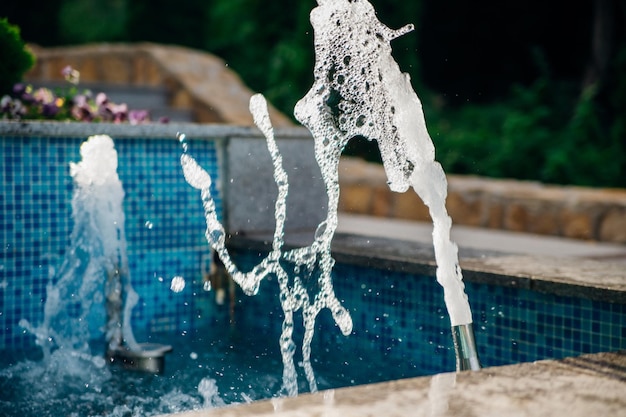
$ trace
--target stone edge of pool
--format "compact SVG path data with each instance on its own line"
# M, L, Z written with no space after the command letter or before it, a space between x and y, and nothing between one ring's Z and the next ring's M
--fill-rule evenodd
M460 264L466 281L526 289L565 296L578 296L594 300L622 303L626 303L626 264L575 257L564 257L507 253L484 249L461 247L459 251ZM434 276L436 268L432 244L380 237L338 233L333 240L333 256L338 262L425 275ZM255 249L261 251L268 250L272 237L268 234L258 234L231 237L230 245L235 248ZM286 240L286 247L303 246L310 243L311 232L291 233Z
M420 377L325 391L288 398L278 398L240 405L178 413L175 417L195 417L210 416L233 417L256 416L348 417L377 416L393 417L420 416L496 416L500 417L549 416L561 416L565 413L570 417L597 415L614 416L623 415L626 405L626 351L585 355L578 357L486 368L476 372L444 373L426 377Z

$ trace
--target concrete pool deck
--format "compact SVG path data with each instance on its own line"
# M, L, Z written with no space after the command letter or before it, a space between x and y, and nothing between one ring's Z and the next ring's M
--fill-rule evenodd
M595 300L621 303L626 304L626 245L589 242L577 240L459 226L453 226L452 239L459 246L459 261L466 281L525 289L565 296L578 296ZM425 223L354 215L342 213L339 217L339 225L332 244L333 256L338 262L434 276L436 268L432 243L432 225ZM262 232L237 235L231 238L231 244L243 248L252 248L263 251L272 240L272 233ZM285 239L286 247L302 247L311 244L313 231L286 232Z
M453 226L451 239L459 245L459 259L465 280L495 285L522 288L565 296L575 296L609 302L626 303L626 245L599 243L569 239L482 229L462 226ZM368 264L368 254L376 253L376 265L388 258L397 269L397 264L406 271L435 275L434 253L432 247L432 226L425 223L375 218L342 214L340 218L338 233L333 243L337 261Z

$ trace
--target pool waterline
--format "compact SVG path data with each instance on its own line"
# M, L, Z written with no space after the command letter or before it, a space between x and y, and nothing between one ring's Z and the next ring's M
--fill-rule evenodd
M295 412L302 416L325 415L331 417L356 417L377 409L389 417L416 415L457 416L462 409L463 415L536 416L560 416L565 408L571 416L604 415L619 415L626 405L623 393L626 388L626 307L626 270L619 264L566 257L551 258L464 248L460 262L470 269L468 287L486 282L497 285L503 291L531 292L532 286L547 298L532 306L525 300L520 301L520 307L530 311L538 306L540 316L551 301L571 298L585 300L586 307L576 311L576 306L559 306L567 318L562 321L547 319L548 323L557 325L552 329L542 327L554 339L560 337L556 327L561 327L560 336L571 337L579 324L577 315L596 320L602 303L610 309L621 321L602 338L614 338L616 353L599 353L582 355L564 350L559 353L562 359L489 367L477 372L446 373L302 395L296 398L258 402L233 408L176 414L180 417L217 416L288 416ZM334 256L348 262L374 264L385 269L432 271L434 266L427 247L410 242L376 238L368 232L368 236L337 235ZM245 236L231 239L235 246L261 249L264 238ZM514 275L506 276L496 258L506 259L509 264L519 266ZM291 242L297 246L305 236L292 236ZM546 338L534 329L520 329L523 333L528 330ZM593 255L598 256L598 247L590 249ZM608 328L592 326L601 333ZM419 254L411 260L406 254ZM568 265L560 271L555 265ZM606 246L609 252L617 248ZM483 349L487 344L478 343ZM475 299L470 288L469 295Z
M473 301L475 328L480 357L485 356L485 366L491 366L562 357L626 348L626 270L619 264L568 258L533 257L462 247L460 253L465 275L468 295ZM442 307L438 299L440 293L433 281L434 261L430 244L364 236L338 234L333 243L333 255L339 265L334 283L340 297L350 306L350 298L367 297L380 304L367 318L372 321L383 314L382 305L391 306L387 319L383 319L379 324L408 343L413 333L422 334L424 329L449 335L449 324L441 313ZM231 245L253 251L263 251L263 235L252 236L233 236ZM301 245L307 234L293 234L285 241L295 246ZM517 265L519 269L508 275L502 264ZM448 361L433 371L451 370L455 367ZM415 355L423 355L424 346L414 341ZM451 348L449 340L438 338L435 344ZM355 328L363 328L366 324L355 317ZM368 288L375 288L374 293L367 293Z

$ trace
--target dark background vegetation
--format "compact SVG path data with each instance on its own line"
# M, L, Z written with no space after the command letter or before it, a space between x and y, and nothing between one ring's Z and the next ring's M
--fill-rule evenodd
M423 101L428 128L437 148L437 158L448 172L536 180L552 183L626 187L626 2L619 0L509 0L371 0L382 22L393 28L414 22L417 30L393 42L394 54L402 69L411 74L413 84ZM240 0L22 0L0 2L0 16L19 26L24 40L44 46L99 42L128 42L145 41L183 45L215 53L240 75L252 89L262 92L287 115L311 85L313 60L312 31L307 15L316 4L313 0L282 1ZM353 142L346 151L373 160L378 158L375 143Z

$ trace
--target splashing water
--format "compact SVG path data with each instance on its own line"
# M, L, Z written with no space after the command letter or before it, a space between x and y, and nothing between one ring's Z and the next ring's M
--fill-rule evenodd
M303 318L304 334L302 349L302 364L311 392L317 391L317 386L310 359L311 351L310 346L314 333L314 326L317 315L324 307L330 309L334 319L344 335L348 335L352 330L352 321L349 314L336 297L332 286L331 273L334 262L329 251L322 251L319 244L282 253L284 224L286 217L286 200L288 192L288 177L282 166L282 159L275 141L266 102L262 95L254 95L250 102L250 109L255 122L266 138L274 168L274 178L279 191L275 207L276 226L271 251L260 263L247 273L239 271L231 259L225 244L225 230L217 218L214 202L210 192L211 180L210 175L186 152L180 157L186 181L195 188L200 189L207 223L206 236L208 242L217 253L235 282L239 284L247 295L257 294L261 280L271 274L277 277L280 290L280 301L284 316L280 341L280 348L283 361L283 391L288 395L296 395L298 391L297 384L297 374L293 359L296 347L292 337L294 326L293 313L301 309ZM317 276L316 286L317 292L311 293L306 284ZM291 266L293 274L289 274L281 262L281 259ZM187 149L182 137L183 149Z
M437 265L437 279L444 289L444 295L452 326L472 323L471 312L465 293L458 261L457 247L449 240L451 221L445 207L447 181L441 166L434 160L435 150L427 130L420 101L411 86L408 74L402 73L391 55L390 41L412 30L414 26L408 25L398 30L392 30L379 21L371 4L365 0L318 0L319 6L311 12L311 22L314 28L316 60L313 85L305 97L298 102L295 109L295 117L312 132L315 143L315 153L329 196L330 208L325 233L333 235L337 223L336 210L339 195L338 178L338 163L341 152L351 137L360 136L377 141L392 191L403 192L411 185L428 207L434 223L433 240Z
M35 335L37 344L42 347L45 359L49 360L53 349L69 349L82 355L89 354L88 342L97 338L102 332L100 328L89 328L89 324L99 321L90 319L99 305L106 304L107 322L105 331L109 349L115 349L123 342L132 350L139 350L130 325L130 313L139 298L131 285L128 267L122 205L124 192L117 174L117 154L110 136L99 135L91 137L80 146L82 161L70 164L70 171L74 184L72 203L73 230L70 237L71 244L58 271L52 271L47 288L43 322L35 327L25 320L20 320L20 325Z
M295 106L295 116L313 135L316 160L321 170L329 201L326 219L318 226L313 243L309 246L282 253L285 205L288 189L288 178L282 167L282 158L276 145L264 98L260 94L252 97L250 107L255 123L265 136L274 167L274 178L279 190L275 210L276 225L271 253L248 273L241 273L232 262L225 246L225 230L218 220L210 193L211 177L188 154L184 135L180 137L184 152L181 161L187 182L201 192L207 223L206 237L234 279L247 294L256 294L262 279L270 273L278 277L282 307L285 315L280 343L284 366L284 388L289 395L297 394L295 369L293 363L293 312L302 308L305 331L302 349L304 369L312 392L317 388L310 361L310 346L316 316L322 308L329 308L342 333L349 334L352 328L351 318L335 297L331 277L334 261L330 254L331 242L337 227L337 210L339 198L338 164L342 151L351 138L358 136L377 141L392 191L403 192L412 187L428 207L433 221L433 241L437 266L437 279L444 289L444 297L452 326L471 325L472 318L458 262L458 249L450 239L451 220L445 207L447 184L445 173L435 158L434 146L427 131L420 100L412 89L408 74L402 73L391 54L390 41L414 29L411 24L394 31L378 21L372 5L365 0L318 0L318 6L311 13L311 22L314 28L316 60L313 87ZM311 295L306 288L306 279L314 275L318 271L319 292ZM280 258L293 264L293 280L279 262Z
M198 393L202 396L204 403L202 408L210 408L221 407L227 404L220 397L218 388L215 379L204 377L198 384Z

